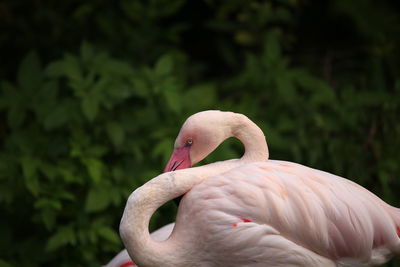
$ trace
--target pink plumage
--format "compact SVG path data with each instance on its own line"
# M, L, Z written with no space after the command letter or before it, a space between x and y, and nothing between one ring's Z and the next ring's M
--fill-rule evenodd
M229 112L207 111L192 115L184 124L176 140L174 153L166 167L167 173L161 174L133 192L128 200L120 226L121 236L131 257L142 267L149 266L370 266L384 263L394 255L400 255L400 210L387 204L372 193L351 181L332 174L291 162L268 160L268 150L263 132L245 116ZM170 238L163 242L156 242L148 237L148 222L155 210L165 202L185 193L179 207L175 226ZM214 150L221 142L233 135L244 143L245 153L242 158L210 164L199 167L179 170L181 166L190 166L201 160Z
M104 267L132 267L137 266L135 262L133 262L129 256L127 250L123 250L115 256L109 263L103 266ZM167 239L171 233L174 226L174 223L169 223L171 224L166 225L155 231L151 234L151 238L157 241L163 241Z

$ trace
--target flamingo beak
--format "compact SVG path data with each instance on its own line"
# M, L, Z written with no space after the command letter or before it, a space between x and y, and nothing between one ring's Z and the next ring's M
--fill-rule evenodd
M171 157L164 170L164 172L168 172L191 167L190 152L190 146L184 146L179 148L175 148Z

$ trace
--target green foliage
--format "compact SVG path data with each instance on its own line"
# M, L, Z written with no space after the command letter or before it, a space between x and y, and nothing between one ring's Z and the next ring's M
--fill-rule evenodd
M0 67L2 78L0 82L0 213L0 266L98 266L108 261L122 246L118 233L118 225L126 199L133 190L161 172L171 153L174 139L184 119L195 112L207 109L230 110L246 114L264 130L269 146L271 158L294 161L350 178L368 188L391 204L400 206L399 192L400 188L398 153L400 146L400 100L399 43L397 18L385 0L376 8L372 1L328 1L324 4L290 0L272 1L132 1L120 0L112 4L101 1L63 3L56 9L46 1L32 4L35 12L21 16L21 24L16 23L13 16L2 16L5 25L10 25L10 30L0 34L0 40L9 40L17 52L26 54L17 66L13 57L3 56L10 68ZM241 156L242 148L240 142L229 140L206 159L205 163ZM169 202L152 217L151 230L173 221L176 207ZM36 46L35 37L21 25L39 25L49 21L51 38L39 27L35 34L43 40ZM20 10L20 4L0 4L0 11ZM18 30L26 38L14 39L14 30ZM335 32L329 32L333 37L324 35L334 24ZM343 27L339 27L344 19L348 23ZM388 21L379 20L387 14Z

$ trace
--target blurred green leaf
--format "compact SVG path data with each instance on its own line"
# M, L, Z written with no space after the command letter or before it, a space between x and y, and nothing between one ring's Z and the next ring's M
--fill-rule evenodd
M65 64L63 60L59 60L57 61L52 62L46 67L45 72L46 74L51 77L59 77L64 75L65 73Z
M100 180L102 176L103 167L103 163L97 159L93 158L88 158L84 159L84 162L88 171L90 177L93 181L94 183L98 183Z
M60 227L58 231L48 239L46 246L46 250L49 251L53 251L58 249L59 248L68 244L74 245L76 242L76 237L72 227L68 226L62 226L64 227Z
M136 95L137 95L144 98L149 98L149 96L150 92L149 87L143 79L134 77L133 79L132 77L132 82L134 87L133 89Z
M107 154L109 150L109 147L102 145L93 145L87 149L87 154L93 157L101 157Z
M39 200L35 202L34 207L38 209L49 208L51 208L57 210L61 210L62 207L60 201L52 199L48 199L44 198L43 199L39 199Z
M38 180L37 175L36 175L39 162L36 160L32 158L28 157L23 157L21 160L21 165L26 184L31 193L35 195L38 195L40 188L40 186Z
M163 162L166 164L171 154L171 150L173 147L173 141L169 139L165 139L155 145L152 152L153 156L160 156L163 158Z
M99 110L99 101L96 97L91 95L87 95L87 96L83 98L81 104L82 110L85 116L89 121L93 121L97 115Z
M42 77L42 69L40 61L38 55L34 52L30 52L24 59L19 67L17 79L20 87L25 90L29 90L29 91L33 92L38 89L41 83Z
M114 73L120 75L129 76L134 74L133 68L128 64L124 62L117 60L108 59L105 63L107 63L102 66L104 70L108 73Z
M105 188L97 187L90 190L87 196L85 204L85 210L88 212L96 212L104 210L110 204L109 191Z
M1 92L0 105L0 109L4 109L10 106L12 106L13 102L12 101L17 94L16 93L16 89L14 85L9 82L5 81L1 81L0 86Z
M64 73L63 74L67 76L73 82L81 82L83 79L81 65L78 58L77 57L70 54L66 54L64 57L63 63L63 69Z
M43 209L41 212L41 217L45 226L47 230L53 230L56 222L56 211L52 209L50 209L46 208L48 209Z
M170 109L176 113L178 113L181 111L182 107L182 97L176 89L177 88L166 88L163 92L165 97L166 103Z
M172 72L173 66L173 60L170 54L165 54L167 55L163 55L156 63L155 67L155 71L156 75L161 76L169 75L168 74Z
M90 62L94 55L93 47L87 42L83 42L81 46L81 55L84 62Z
M11 267L14 265L9 264L9 263L1 259L0 260L0 267Z
M26 117L26 113L25 109L22 104L18 102L14 102L15 104L9 109L7 119L10 126L15 129L21 126Z
M125 135L123 128L117 123L115 122L111 122L106 125L106 129L109 136L114 146L118 147L118 146L122 145Z
M107 241L116 244L120 244L120 240L119 235L117 235L115 231L108 227L103 227L105 226L101 227L100 227L98 231L99 231L99 235Z
M70 81L73 82L82 82L83 80L81 65L77 57L70 54L66 54L62 60L58 60L51 63L47 66L45 70L46 74L50 76L51 77L63 77L61 76L67 77L72 80Z
M51 129L63 126L66 122L67 123L70 118L71 114L73 114L74 110L73 111L74 105L71 101L71 100L66 99L61 102L57 105L52 107L51 112L47 113L45 118L44 119L43 123L45 128L47 129Z
M278 37L276 33L270 33L268 36L265 46L265 56L266 56L265 60L268 62L274 62L279 59L280 59L281 55L281 46L280 46Z
M182 105L187 109L193 112L211 108L215 103L217 98L215 85L210 83L205 84L200 84L188 89L184 93L182 101Z

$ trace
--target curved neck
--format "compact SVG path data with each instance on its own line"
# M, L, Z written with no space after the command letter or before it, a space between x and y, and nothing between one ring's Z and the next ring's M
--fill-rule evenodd
M227 171L242 164L240 161L224 161L203 166L164 173L154 178L134 191L130 196L127 202L120 224L120 234L124 244L131 258L140 266L176 266L184 261L186 254L182 247L178 245L173 233L166 241L160 242L154 241L150 236L148 229L150 219L154 212L161 206L168 201L186 193L196 185L208 178Z
M241 159L242 161L251 162L264 161L268 160L269 155L268 148L264 134L258 126L245 116L241 114L234 113L232 124L232 135L237 138L244 144L245 152Z
M160 266L165 265L170 267L173 263L173 258L171 258L174 246L170 244L172 239L162 242L156 242L150 236L148 228L151 217L156 210L166 202L178 196L183 194L191 188L193 181L187 176L183 178L186 183L177 179L175 172L168 172L160 175L154 178L142 186L138 188L129 196L120 224L120 234L124 244L131 258L140 266Z

